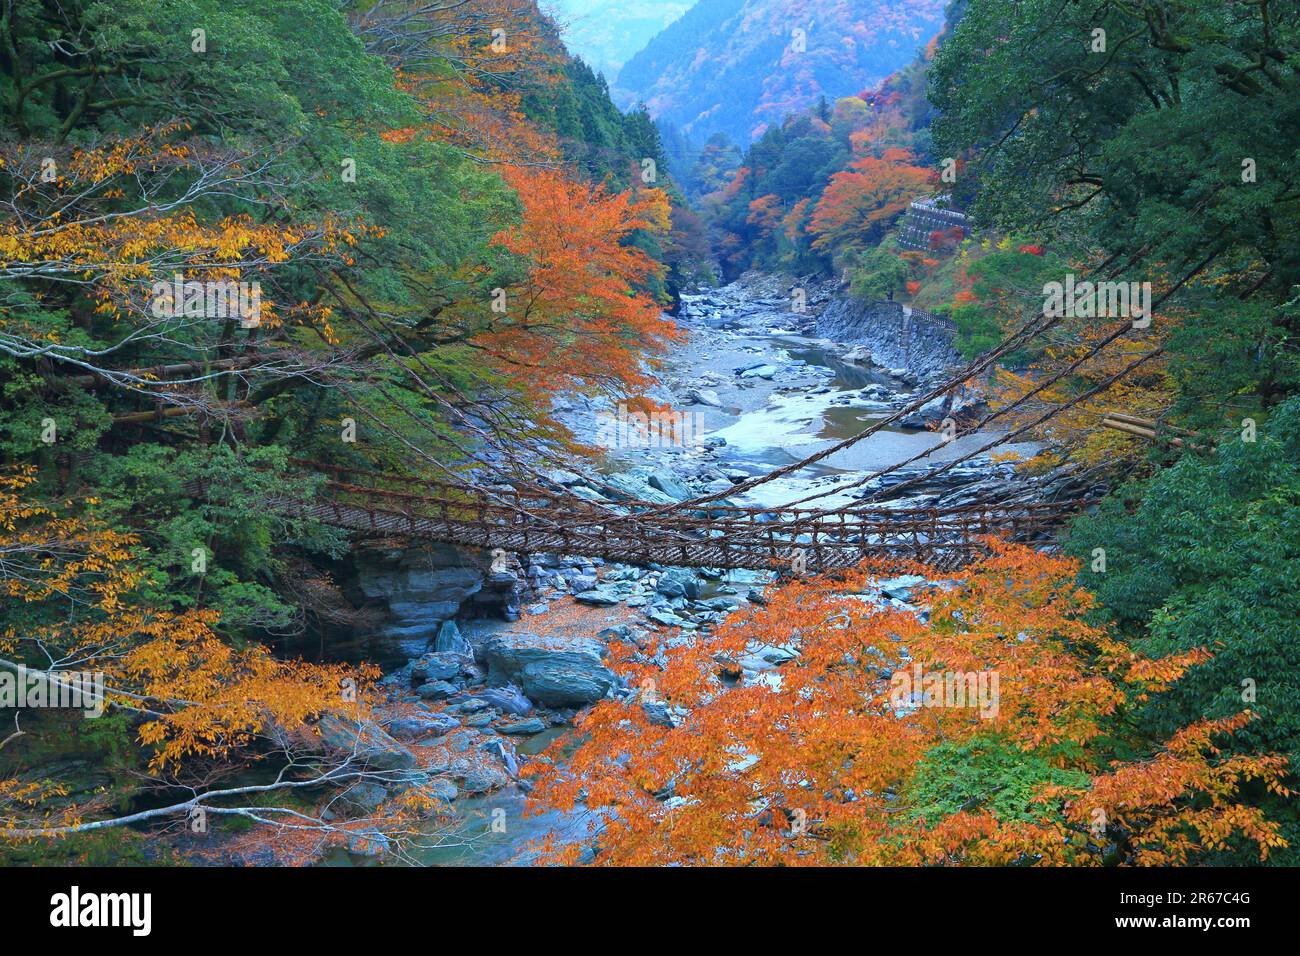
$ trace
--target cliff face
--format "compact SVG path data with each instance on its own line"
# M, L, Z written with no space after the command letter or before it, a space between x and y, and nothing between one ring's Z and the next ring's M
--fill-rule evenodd
M952 332L948 326L895 302L860 303L852 299L842 297L834 299L816 319L816 335L836 341L861 344L871 351L875 365L904 369L924 380L940 379L949 370L961 364L961 357L952 344Z

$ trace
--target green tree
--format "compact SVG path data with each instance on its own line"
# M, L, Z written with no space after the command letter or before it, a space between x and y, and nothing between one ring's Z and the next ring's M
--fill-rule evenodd
M1130 484L1105 500L1095 516L1080 519L1073 528L1067 549L1085 563L1081 578L1139 652L1160 655L1204 646L1214 657L1190 671L1170 693L1150 703L1134 722L1154 738L1191 717L1223 717L1249 709L1258 715L1236 738L1233 746L1257 752L1271 750L1287 755L1292 767L1300 766L1300 646L1294 636L1300 613L1300 399L1294 397L1276 408L1252 441L1243 441L1241 431L1224 433L1213 455L1187 456L1149 480ZM1274 815L1287 820L1292 849L1284 858L1295 864L1300 826L1294 803L1272 799Z

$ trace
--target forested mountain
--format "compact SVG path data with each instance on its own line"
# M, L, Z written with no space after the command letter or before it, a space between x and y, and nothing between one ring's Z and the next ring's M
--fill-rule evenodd
M1041 475L1059 467L1107 475L1114 490L1064 538L1077 570L1063 575L1090 593L1075 619L1109 631L1070 637L1099 660L1116 650L1150 658L1176 678L1113 704L1107 760L1139 762L1066 805L1066 819L1105 792L1107 805L1091 805L1100 862L1296 862L1300 838L1294 795L1300 758L1300 663L1292 630L1300 614L1300 361L1296 347L1300 236L1294 170L1300 131L1300 43L1293 4L1181 4L1155 0L1098 8L1040 0L974 0L953 7L943 39L885 84L777 116L700 203L729 277L750 268L841 275L865 311L885 298L952 317L965 356L1002 355L984 382L998 417L1045 444L1020 470ZM608 708L580 762L598 768L614 754L636 754L626 774L578 773L549 783L561 801L596 787L624 786L609 798L633 821L615 842L630 860L699 861L724 853L746 861L799 850L781 838L756 850L753 836L730 830L654 831L635 789L647 767L698 754L699 727L715 733L716 754L741 749L779 767L764 793L776 806L801 803L782 781L814 779L825 739L806 749L770 729L795 725L828 672L793 669L788 701L744 706L693 680L727 650L849 613L823 592L799 587L775 617L738 627L668 678L709 715L679 734L645 734ZM1008 788L1061 793L1061 772L1085 769L1055 743L1013 744L1014 728L1002 726L927 750L930 772L912 779L926 790L901 800L918 819L942 807L935 856L905 857L912 862L1051 860L1075 839L1021 800L1024 816L996 805ZM1153 305L1144 321L1087 306L1053 313L1045 296L1064 279L1147 286ZM1270 783L1245 774L1222 787L1238 810L1179 795L1136 813L1137 793L1195 777L1205 781L1242 766L1269 767ZM733 2L678 21L679 44L698 29L694 56L707 63L752 5ZM912 200L947 195L970 219L904 246L898 227ZM650 111L672 117L689 71L659 46L625 68L664 74ZM737 812L754 796L753 777L731 792L701 773L689 792L705 819ZM704 151L667 133L669 152L683 165L700 165ZM1038 571L1006 563L1004 578L1034 592ZM857 839L899 809L891 802L851 827ZM1135 434L1103 425L1111 413L1152 424ZM693 106L675 119L687 131L715 116ZM891 860L895 843L871 834L872 861ZM824 647L831 670L844 659L845 647L829 632ZM1044 822L1053 836L1026 858L1023 844ZM1265 828L1229 834L1238 812ZM1210 754L1205 768L1175 767L1193 753ZM841 716L850 720L862 698L854 692ZM1015 598L999 596L997 614L1009 613ZM858 750L856 738L832 762Z
M798 274L844 269L852 258L879 243L887 229L913 199L931 192L937 166L931 151L930 123L935 113L924 95L930 64L941 37L936 37L905 67L878 85L833 99L821 98L809 108L787 115L741 152L720 133L699 148L672 126L660 119L661 139L678 178L709 222L722 271L732 277L752 267Z
M824 96L832 98L873 86L904 65L937 33L943 18L944 0L703 0L661 33L625 65L613 85L615 98L623 103L645 102L654 117L668 120L698 143L721 131L743 146L788 114L808 106Z
M545 0L543 9L553 12L562 29L566 45L573 54L582 58L598 72L610 79L617 76L619 69L651 39L690 8L694 0Z
M673 187L665 176L646 177L646 161L662 163L656 128L644 113L620 114L600 78L568 54L532 0L488 0L419 10L328 0L120 0L114 3L8 4L0 24L0 262L0 602L0 671L70 660L106 674L115 691L150 701L147 720L116 711L101 723L51 709L30 712L0 765L0 825L68 824L133 801L146 771L152 801L257 761L267 723L292 736L338 708L339 667L277 659L268 649L309 633L353 628L325 566L348 551L337 531L267 510L266 496L312 497L313 480L288 474L289 457L414 474L458 468L476 455L476 434L529 420L529 442L565 444L567 433L550 416L551 396L568 389L604 390L634 402L647 383L643 361L672 334L661 320ZM87 850L76 837L56 843L46 860ZM44 766L69 760L90 775L67 779ZM130 834L113 829L114 859L129 853ZM86 37L87 48L48 37Z
M1300 23L1296 1L1068 3L1036 0L701 0L622 69L622 93L648 105L620 112L602 75L569 53L536 0L6 0L0 32L0 863L369 863L487 845L511 805L515 861L633 865L1245 865L1300 861L1300 189ZM660 416L664 395L728 425L696 448L664 442L624 471L582 433L611 416ZM944 346L942 366L924 378L818 326L835 309L851 334L888 312L905 350L918 326ZM800 460L777 444L738 458L748 432L791 439L787 424L824 450ZM906 451L840 468L829 456L878 433ZM97 714L49 699L83 674L98 679ZM1052 308L1050 290L1064 283L1096 293L1077 307ZM988 699L944 702L946 688L979 687ZM1135 313L1102 284L1147 300Z

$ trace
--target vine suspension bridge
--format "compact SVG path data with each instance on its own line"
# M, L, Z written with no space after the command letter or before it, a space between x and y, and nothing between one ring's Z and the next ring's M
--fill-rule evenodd
M1019 541L1040 541L1088 502L978 504L946 508L902 508L863 506L828 512L796 507L763 508L713 503L672 507L632 500L613 508L531 484L526 488L495 486L490 489L381 473L349 470L321 463L299 463L305 468L328 475L321 494L310 500L280 498L267 503L276 510L354 531L514 552L575 554L627 563L758 570L789 569L798 562L811 572L850 568L868 557L910 559L951 569L982 553L981 538L992 535Z
M481 485L457 479L443 481L355 469L311 461L295 462L300 471L326 476L320 493L308 500L281 497L266 504L275 510L354 531L520 553L559 553L601 558L631 564L769 570L799 566L813 573L846 569L868 558L909 559L947 570L964 564L984 553L988 536L1029 543L1049 541L1055 529L1094 501L1012 502L981 501L956 507L901 507L867 501L833 508L800 507L825 492L779 506L739 506L729 498L803 468L858 442L990 369L999 358L1059 323L1060 317L1037 316L927 393L877 423L821 451L720 492L668 505L636 500L598 502L524 478ZM1007 442L1102 391L1163 352L1157 345L1094 387L1046 410L968 453L894 487L917 484ZM1024 405L1124 335L1131 327L1125 322L1094 344L1082 357L1041 381L1026 394L962 429L968 435ZM843 492L930 456L934 448L836 489ZM427 393L433 390L414 368L398 363ZM1153 302L1153 311L1181 286L1195 270ZM416 448L429 463L447 471L443 465Z

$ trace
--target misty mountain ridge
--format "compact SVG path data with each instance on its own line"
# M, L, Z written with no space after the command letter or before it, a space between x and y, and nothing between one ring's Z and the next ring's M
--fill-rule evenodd
M680 128L693 141L700 142L720 131L744 145L787 115L810 106L824 96L831 100L874 86L905 65L942 29L945 0L701 0L660 33L624 65L610 89L616 101L625 108L644 101L652 116Z
M561 28L566 47L611 81L617 76L620 68L651 39L689 9L695 0L544 0L542 7L553 16Z

